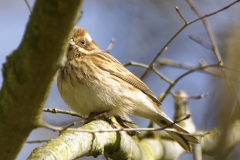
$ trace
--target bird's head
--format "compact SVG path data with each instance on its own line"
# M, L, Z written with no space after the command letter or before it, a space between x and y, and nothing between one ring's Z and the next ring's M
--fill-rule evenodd
M77 55L85 55L89 54L96 53L96 51L101 51L101 50L95 42L94 42L89 34L84 28L80 27L75 27L73 30L72 36L70 40L69 41L69 46L67 56L68 60L74 59L73 58Z

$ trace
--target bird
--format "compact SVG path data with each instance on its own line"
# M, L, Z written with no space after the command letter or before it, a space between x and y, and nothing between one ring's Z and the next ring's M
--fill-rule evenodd
M161 103L156 97L146 84L127 69L116 59L110 54L102 50L93 40L85 28L76 26L73 30L72 35L69 41L69 46L67 52L66 64L59 70L57 81L58 89L62 98L71 109L84 117L87 117L93 113L100 113L105 112L109 118L111 116L116 116L124 118L126 115L130 114L142 117L152 121L161 127L170 127L178 132L168 131L167 132L173 139L177 141L180 146L187 151L191 153L191 144L195 144L199 143L198 139L180 126L172 121L159 107Z

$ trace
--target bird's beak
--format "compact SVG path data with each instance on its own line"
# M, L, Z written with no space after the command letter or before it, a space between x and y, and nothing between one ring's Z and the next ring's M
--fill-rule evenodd
M74 39L70 39L69 42L70 45L73 46L77 44L72 40Z

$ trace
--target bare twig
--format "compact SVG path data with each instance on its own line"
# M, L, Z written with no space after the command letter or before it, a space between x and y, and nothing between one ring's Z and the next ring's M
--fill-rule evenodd
M32 14L32 10L27 0L24 0L31 14Z
M82 116L77 113L72 111L68 111L55 108L45 108L44 107L43 112L48 112L56 114L55 113L65 114L77 117L84 118Z
M198 96L190 96L186 98L190 99L200 99L208 96L208 93L204 93L206 94L202 94Z
M84 120L79 120L81 121L77 121L72 123L67 126L63 127L65 131L68 127L69 128L73 126L81 123L84 124Z
M202 39L193 34L191 34L190 33L189 38L198 43L204 47L210 50L212 50L213 46Z
M169 84L170 84L174 83L162 74L153 66L152 65L152 70L162 79Z
M181 13L177 6L175 8L177 12L182 19L185 23L186 26L188 24L188 22Z
M26 143L30 144L37 143L44 143L50 141L48 140L35 140L31 141L27 141Z
M107 156L104 154L104 158L107 160L109 160Z
M210 133L208 132L207 132L203 134L195 134L185 133L174 130L176 129L169 128L173 125L189 118L190 118L190 115L186 115L186 116L179 120L177 120L170 124L165 127L161 128L118 128L114 129L98 130L90 130L74 128L67 128L67 129L63 127L58 127L47 124L40 124L39 127L41 127L55 131L61 131L65 130L81 132L88 133L95 133L112 132L130 131L161 131L161 130L173 132L184 135L190 135L202 137Z
M145 64L137 62L131 61L124 65L125 67L128 66L136 66L144 68L148 68L149 66Z
M69 128L65 129L61 127L57 127L48 125L43 125L38 127L41 127L55 131L64 131L62 130L74 131L88 133L99 133L110 132L114 132L131 131L163 131L161 130L173 132L183 135L190 135L202 137L210 133L211 132L207 132L203 134L194 134L181 132L174 130L176 129L168 128L121 128L113 129L109 129L103 130L105 129L97 130L91 130L83 129L73 128ZM172 125L176 123L172 123L171 125ZM169 125L168 127L170 127Z
M143 74L141 77L141 79L143 79L151 69L150 66L154 65L153 64L156 60L163 52L168 45L176 38L174 37L177 37L180 32L181 34L182 30L183 30L188 26L204 18L209 17L222 11L225 10L235 4L239 2L240 2L239 0L236 1L232 3L227 6L223 7L223 8L209 14L207 14L203 16L188 23L186 24L185 22L184 26L179 29L170 39L159 52L152 61L147 69Z
M180 63L176 61L169 59L164 59L162 58L158 60L157 61L158 66L157 64L156 67L169 66L180 68L187 69L191 70L196 68L196 66L194 66L186 64Z
M162 79L169 84L172 84L172 81L170 80L162 74L153 66L151 67L150 67L153 72L155 73ZM132 62L129 62L123 66L130 66L128 65L134 66L138 66L144 68L149 68L149 66L145 64L140 63L131 61Z
M111 53L110 52L112 49L115 43L115 39L113 38L112 38L110 43L106 51L107 53Z
M205 97L208 96L208 93L204 93L206 94L202 94L197 96L189 96L183 98L190 99L200 99ZM170 94L174 97L179 97L178 95L170 91ZM180 97L180 98L181 98L182 97Z

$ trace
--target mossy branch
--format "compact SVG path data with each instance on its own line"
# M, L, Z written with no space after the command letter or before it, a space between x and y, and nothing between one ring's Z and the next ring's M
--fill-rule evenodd
M0 94L0 137L5 137L0 139L0 159L9 160L15 159L29 134L37 125L41 120L42 109L55 75L61 64L63 55L66 50L68 40L72 29L80 13L80 7L82 3L82 0L67 0L69 1L61 0L38 0L35 5L24 35L23 39L20 45L12 54L8 56L7 61L3 67L3 74L4 80Z
M91 156L96 157L96 156L104 154L112 159L132 159L136 160L149 159L159 159L163 154L163 150L161 146L161 141L157 138L152 137L146 138L141 140L136 137L134 138L130 137L126 132L112 132L90 133L86 133L74 131L64 131L56 138L51 140L47 143L40 147L34 150L28 158L28 160L39 159L74 159L85 156ZM111 129L113 127L105 121L101 120L96 120L85 125L80 129L101 130ZM112 121L116 123L112 117Z

